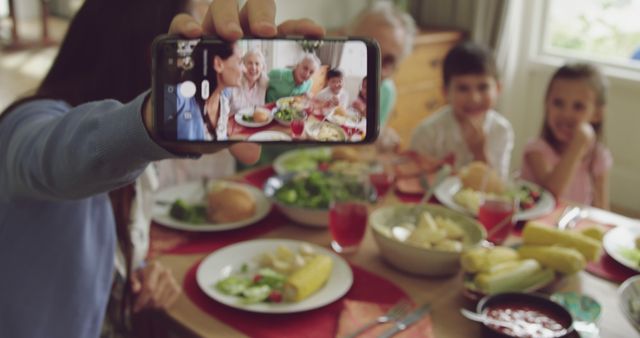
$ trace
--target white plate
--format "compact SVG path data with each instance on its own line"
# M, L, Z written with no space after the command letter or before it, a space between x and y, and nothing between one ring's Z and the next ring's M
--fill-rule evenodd
M636 275L625 280L620 286L617 291L618 295L618 300L619 306L626 318L629 323L640 333L640 320L635 316L630 308L630 301L635 300L640 300L640 275Z
M606 233L603 239L603 246L606 252L615 260L619 263L635 271L640 272L640 264L629 259L620 253L622 249L631 249L635 248L635 240L640 234L640 228L634 227L629 227L617 226Z
M330 256L333 260L333 269L331 275L326 283L321 289L302 301L294 303L268 303L246 304L241 303L237 297L226 295L218 291L215 287L216 282L231 275L239 269L243 264L252 262L254 258L265 252L273 251L282 244L296 253L303 242L294 240L282 239L261 239L237 243L223 248L212 253L204 259L198 268L196 276L197 283L203 292L216 301L231 307L252 312L265 313L292 313L305 311L318 308L331 303L347 293L353 282L353 275L351 269L344 259L331 251L311 243L316 253Z
M326 120L339 125L343 125L348 127L355 128L359 127L361 125L361 121L360 114L356 111L352 109L346 108L347 114L346 116L336 114L337 106L327 115Z
M287 134L279 131L260 131L249 136L247 140L250 141L292 141L291 137Z
M290 161L296 161L296 158L304 158L305 154L316 154L320 157L330 159L331 155L331 148L327 147L316 147L318 148L301 149L291 150L284 153L280 155L274 160L273 165L274 171L279 175L283 175L296 170L287 169L286 164ZM309 164L309 168L304 168L311 170L317 169L318 161L308 160Z
M454 201L453 197L462 187L462 183L459 177L455 176L451 176L442 181L442 183L435 188L434 193L437 199L443 204L451 209L475 216L477 215ZM518 212L515 217L517 221L534 219L545 215L554 210L555 206L555 199L552 194L545 190L542 190L541 196L535 206L527 210ZM527 181L527 184L534 185L533 183Z
M212 223L194 224L180 221L173 218L169 215L170 204L179 198L190 204L204 204L204 191L201 182L190 182L166 188L157 192L154 197L155 201L152 212L152 219L156 222L167 227L180 230L203 232L211 232L229 230L244 227L252 224L264 218L270 211L272 206L270 201L266 197L262 191L250 185L246 184L228 181L223 182L232 187L243 189L252 195L256 202L256 212L252 217L235 222L223 223ZM218 184L215 180L209 184ZM162 205L156 203L161 201Z
M322 142L342 142L347 141L347 136L343 129L339 126L335 124L328 122L307 122L304 127L305 132L312 140L316 140ZM324 130L329 131L333 129L332 138L328 138L326 134L322 136L321 132Z
M269 124L273 119L273 114L271 111L269 114L268 121L258 122L243 121L243 116L253 116L255 109L254 107L249 107L239 110L234 116L235 121L240 125L251 128L256 128L265 126Z

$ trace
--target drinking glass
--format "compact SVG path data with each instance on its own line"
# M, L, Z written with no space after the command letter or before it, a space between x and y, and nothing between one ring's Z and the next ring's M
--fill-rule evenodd
M480 205L478 213L478 221L483 225L487 232L487 240L497 245L503 243L509 235L515 225L515 215L517 211L517 202L514 198L505 196L485 196Z
M305 122L303 117L295 116L297 117L294 117L290 124L291 132L293 137L296 138L300 138L302 135L304 130L304 126Z
M375 189L377 196L378 200L382 200L392 186L395 180L395 177L392 166L388 165L383 162L376 162L372 167L372 169L369 174L369 179L371 183Z
M369 203L373 189L366 179L358 179L356 183L352 182L348 184L359 184L360 188L358 192L353 192L347 196L339 197L334 196L329 209L329 228L332 238L331 245L332 249L338 253L352 253L358 250L359 245L364 237L368 221Z

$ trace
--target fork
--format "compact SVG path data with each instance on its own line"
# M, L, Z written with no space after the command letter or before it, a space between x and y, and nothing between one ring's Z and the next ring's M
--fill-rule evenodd
M434 194L435 190L439 184L451 174L451 166L445 163L438 171L435 178L433 183L429 184L428 180L424 174L420 179L420 183L425 190L425 193L421 199L420 204L424 204L428 202Z
M571 229L579 219L583 217L583 211L580 207L576 206L567 206L564 210L562 214L559 218L557 222L557 227L561 230Z
M354 338L376 325L386 323L400 318L407 314L411 310L412 306L410 302L405 299L403 299L398 302L392 307L384 314L365 324L357 330L348 335L342 338Z

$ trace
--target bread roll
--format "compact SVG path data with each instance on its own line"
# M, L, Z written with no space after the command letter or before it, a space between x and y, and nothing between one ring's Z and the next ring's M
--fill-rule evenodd
M264 122L268 121L270 113L270 112L263 108L258 108L254 111L253 118L254 122L261 123L259 122Z
M461 169L458 175L462 182L463 187L479 191L484 191L488 193L499 194L504 193L505 188L502 180L496 171L489 167L483 162L473 162ZM486 180L486 183L482 182Z
M341 106L337 106L335 109L334 114L337 115L343 116L347 116L348 114L347 110L343 107Z
M211 191L208 196L207 219L214 223L236 222L253 216L256 210L256 202L252 195L242 189L231 187L226 187Z
M342 146L332 148L331 155L332 160L341 160L345 161L354 162L360 161L361 157L357 149L352 148L354 147Z

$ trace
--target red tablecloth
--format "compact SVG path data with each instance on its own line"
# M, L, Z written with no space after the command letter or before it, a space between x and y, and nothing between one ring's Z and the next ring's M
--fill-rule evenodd
M385 304L392 304L403 298L408 298L407 294L394 284L381 277L356 266L351 265L354 276L354 282L349 292L338 300L326 306L304 312L289 314L262 314L249 312L232 308L215 301L202 292L196 282L196 272L200 262L196 262L188 271L185 277L183 288L187 297L203 311L241 332L251 337L272 338L301 338L305 337L324 338L331 338L335 336L339 316L343 308L344 299L357 300Z

